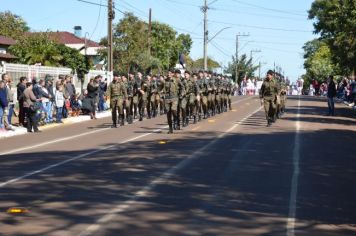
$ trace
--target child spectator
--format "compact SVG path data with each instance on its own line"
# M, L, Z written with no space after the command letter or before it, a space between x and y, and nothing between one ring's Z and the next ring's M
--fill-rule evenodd
M55 97L56 115L56 122L59 123L63 123L62 118L62 114L65 100L63 92L63 85L59 84L55 93Z
M79 94L75 94L75 96L74 94L71 100L71 106L72 112L71 116L79 116L79 115L81 108L79 97Z

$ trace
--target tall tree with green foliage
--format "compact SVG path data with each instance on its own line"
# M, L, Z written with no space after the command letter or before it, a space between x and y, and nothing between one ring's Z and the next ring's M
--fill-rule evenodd
M258 68L258 66L253 66L251 57L249 60L246 54L242 54L238 61L236 61L236 57L233 56L232 58L232 62L229 63L225 71L225 73L233 74L232 75L233 80L235 80L236 70L236 63L237 65L237 72L238 70L237 82L240 83L243 79L245 76L249 78L256 76L254 74Z
M28 32L29 28L25 20L21 17L8 11L4 11L6 12L0 12L0 35L13 38L18 39L22 37L24 32Z
M325 41L319 39L315 39L306 43L303 48L304 50L304 59L305 57L304 67L306 70L306 75L304 79L310 82L313 80L318 80L319 82L323 82L327 76L333 74L337 74L339 70L338 71L338 66L333 63L331 51L328 45Z
M9 49L11 53L18 57L17 62L24 64L32 65L38 63L40 63L45 66L59 66L68 67L76 71L80 70L86 72L90 67L90 63L86 61L84 56L77 50L55 42L50 39L49 33L34 33L32 34L28 34L20 38L15 45L12 45Z
M321 37L329 46L332 58L335 64L340 64L340 69L342 69L344 73L356 73L356 0L315 0L312 4L311 8L309 11L309 18L314 20L315 33L320 33Z
M113 39L114 43L113 53L114 59L114 69L125 73L130 70L148 72L154 69L159 71L168 69L178 63L178 57L180 53L189 54L192 43L190 36L185 34L181 34L177 36L177 32L170 26L156 21L152 22L151 33L151 39L150 54L148 48L148 24L132 14L133 13L126 13L125 15L114 28L114 35ZM107 59L107 51L102 49L100 53L103 59ZM106 46L107 44L107 39L103 38L100 43L101 45Z

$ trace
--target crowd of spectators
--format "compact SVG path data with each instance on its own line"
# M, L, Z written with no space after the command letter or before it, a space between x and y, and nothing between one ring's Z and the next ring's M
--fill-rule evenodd
M344 102L346 105L355 107L354 108L355 110L356 106L356 82L354 77L344 77L335 81L336 91L336 99L340 101L340 102ZM307 94L311 96L327 96L328 94L328 82L326 81L321 83L317 80L313 80L310 85L308 89L308 93Z
M37 79L35 78L31 80L25 77L20 77L17 86L17 101L14 97L13 81L7 73L1 75L0 86L0 132L13 131L14 125L26 127L28 132L41 132L38 126L54 123L63 123L63 119L72 116L78 116L81 114L86 114L90 115L92 119L96 119L96 111L104 111L108 109L105 99L105 94L107 86L106 81L100 76L90 79L87 89L79 93L76 89L72 82L72 75L60 76L56 79L50 75L46 75L44 79ZM13 115L18 118L18 122L14 122Z

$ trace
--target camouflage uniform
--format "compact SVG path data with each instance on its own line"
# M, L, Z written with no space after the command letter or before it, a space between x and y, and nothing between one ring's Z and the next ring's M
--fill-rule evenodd
M127 96L127 94L124 83L118 81L114 81L110 83L110 84L107 91L107 96L111 97L110 98L110 106L112 110L112 116L113 126L116 127L118 119L117 118L117 109L118 111L120 124L124 126L124 113L123 106L124 100Z
M178 85L177 81L173 78L172 77L168 77L162 85L163 95L164 93L165 104L165 108L167 112L167 119L169 126L169 132L167 133L173 133L173 125L177 119L178 99Z
M260 92L260 98L263 99L263 103L267 121L270 127L271 123L275 121L276 105L276 96L278 92L278 89L276 84L274 80L273 79L267 80L269 79L265 79L261 87Z

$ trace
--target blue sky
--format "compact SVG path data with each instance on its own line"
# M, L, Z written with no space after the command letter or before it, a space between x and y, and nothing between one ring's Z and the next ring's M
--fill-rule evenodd
M249 57L251 50L262 50L253 54L255 65L261 61L263 66L261 71L263 74L275 64L281 67L291 80L295 80L304 73L303 64L302 47L305 42L317 37L313 32L312 21L307 19L307 10L311 7L312 0L209 0L210 6L208 13L208 24L209 36L211 37L225 27L232 27L224 30L208 44L208 55L223 65L227 65L235 51L235 41L237 33L245 33L251 35L247 37L240 37L239 44L239 55L246 53ZM23 17L33 31L57 30L73 32L73 27L79 24L83 29L83 33L88 32L92 39L97 41L107 34L107 8L89 4L74 0L0 0L0 11L8 10ZM204 0L115 0L115 7L123 12L128 11L132 12L143 20L148 21L148 9L152 8L153 19L170 25L176 29L178 33L190 33L193 40L191 55L195 60L203 56L203 14L198 7L204 4ZM108 0L87 0L100 4L106 5ZM116 16L114 23L119 21L123 14L116 10Z

